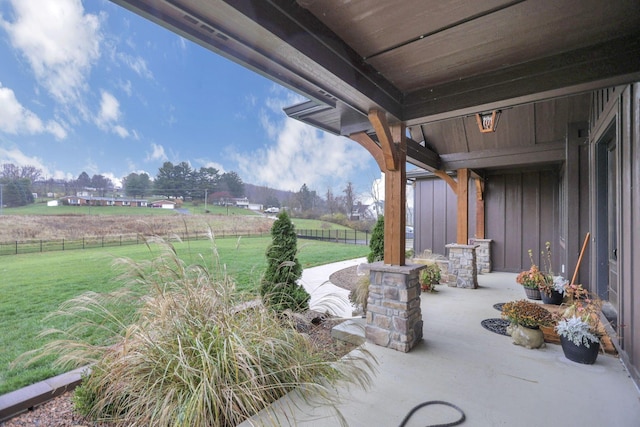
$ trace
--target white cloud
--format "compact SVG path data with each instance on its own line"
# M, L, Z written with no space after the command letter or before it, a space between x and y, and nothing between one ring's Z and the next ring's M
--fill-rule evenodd
M239 173L244 181L286 190L298 191L304 182L310 188L320 191L328 187L340 188L349 180L351 176L368 167L367 153L354 142L342 137L320 132L310 126L292 119L286 118L278 123L272 121L262 120L270 134L274 134L275 144L251 153L236 154L233 156L239 167Z
M164 146L152 143L151 144L152 152L147 154L145 161L149 162L152 161L167 161L168 159L167 155L165 153Z
M61 140L66 138L67 134L66 130L58 123L54 121L48 121L46 125L46 129L49 133L53 134L56 138L56 139Z
M112 181L113 184L115 188L122 188L122 180L120 177L116 177L112 172L104 172L100 175L102 175Z
M122 138L125 138L129 136L129 132L123 127L119 125L117 125L112 128L112 131L118 135Z
M118 82L118 86L128 95L126 96L131 96L132 94L132 84L130 80L122 81L122 80Z
M109 130L123 138L129 137L129 131L119 124L118 123L121 117L120 104L116 97L110 93L103 90L101 94L100 110L95 120L99 128L105 130Z
M196 159L196 162L200 164L202 166L200 167L209 168L215 168L220 173L225 173L225 167L221 164L217 162L210 161L203 159Z
M64 105L73 105L81 102L81 96L87 89L87 79L92 66L100 56L100 44L102 37L100 30L100 17L90 14L85 14L81 0L59 0L53 1L31 0L11 0L15 19L11 22L0 19L0 26L6 30L9 35L13 47L20 51L29 64L40 85L44 87L57 102Z
M121 62L138 74L140 76L149 79L153 79L153 74L147 66L146 60L139 56L135 56L127 54L122 52L118 52L116 58Z
M36 114L22 106L22 105L17 99L14 92L10 88L4 87L0 84L0 131L15 135L25 134L30 135L45 133L50 133L58 140L66 138L67 132L61 124L53 120L44 123Z
M101 99L100 110L98 115L97 120L99 124L105 124L111 122L117 122L120 117L119 101L113 95L106 91L102 91L101 95Z

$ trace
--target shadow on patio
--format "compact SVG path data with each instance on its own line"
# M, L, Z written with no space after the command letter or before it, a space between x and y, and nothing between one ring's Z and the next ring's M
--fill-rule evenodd
M522 287L515 282L515 273L492 273L478 276L480 288L475 290L437 286L438 293L421 295L424 338L410 353L403 353L369 344L365 344L380 362L371 390L365 391L355 388L343 391L344 399L340 409L350 426L398 426L412 408L424 401L443 400L459 406L466 414L465 426L539 426L543 425L574 426L637 426L640 419L640 395L619 358L601 353L594 365L580 365L564 358L560 345L546 344L546 348L531 350L512 344L510 337L491 332L481 326L481 320L501 317L493 304L525 298ZM323 418L323 409L305 409L304 405L292 414L284 415L274 423L280 425L325 426L338 424L337 419ZM406 426L423 426L455 421L460 417L453 409L441 406L430 406L417 412ZM344 262L334 269L344 268Z

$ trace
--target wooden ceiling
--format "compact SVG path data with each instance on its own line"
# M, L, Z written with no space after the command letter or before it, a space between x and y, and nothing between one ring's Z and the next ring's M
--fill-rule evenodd
M366 114L372 107L387 112L389 121L404 121L409 128L487 110L531 104L538 101L584 93L597 89L640 80L640 0L394 0L111 0L171 30L305 95L310 101L286 110L291 116L336 134L348 135L354 132L372 130Z

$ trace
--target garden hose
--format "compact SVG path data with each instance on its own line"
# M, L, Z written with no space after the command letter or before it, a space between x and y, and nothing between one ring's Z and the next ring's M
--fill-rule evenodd
M444 401L440 401L436 400L434 401L430 401L424 402L414 407L405 417L401 423L399 427L404 427L411 417L420 409L429 405L435 405L435 404L448 406L458 411L462 415L459 419L453 422L440 424L429 425L425 427L448 427L455 426L461 424L465 421L466 417L465 413L457 406L451 403Z

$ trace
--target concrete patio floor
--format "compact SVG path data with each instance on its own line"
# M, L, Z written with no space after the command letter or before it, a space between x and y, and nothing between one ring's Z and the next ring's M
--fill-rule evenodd
M478 277L480 287L474 290L437 286L438 293L421 294L421 306L424 323L424 338L410 353L403 353L369 344L365 347L377 358L378 366L371 389L364 391L355 387L341 389L342 403L339 408L350 426L398 426L413 407L425 401L442 400L458 405L466 415L465 426L594 426L627 427L640 426L640 394L618 357L600 354L594 365L582 365L566 360L559 345L547 344L545 348L533 350L511 344L511 338L483 329L481 320L500 317L500 312L493 308L493 304L525 298L523 290L515 281L515 273L490 273ZM340 425L326 408L311 408L289 396L278 404L283 413L268 422L277 425L327 426ZM312 306L323 292L341 292L326 283L331 273L363 261L355 260L305 270L301 281L312 295ZM452 408L431 406L416 412L406 427L431 425L456 421L460 416ZM345 301L344 315L352 311ZM253 425L246 421L243 426Z

